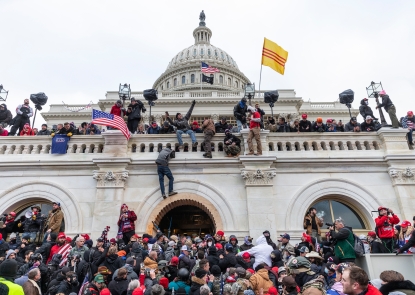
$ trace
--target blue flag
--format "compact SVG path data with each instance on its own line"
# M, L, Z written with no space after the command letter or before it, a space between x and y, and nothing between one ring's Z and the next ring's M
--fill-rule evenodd
M70 139L71 138L64 134L57 134L52 138L52 142L51 153L54 154L66 154L67 150L68 142Z

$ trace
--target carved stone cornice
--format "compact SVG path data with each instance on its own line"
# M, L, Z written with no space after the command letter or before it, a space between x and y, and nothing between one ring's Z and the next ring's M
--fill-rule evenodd
M94 172L93 170L93 178L98 181L97 182L97 188L109 187L113 187L115 188L119 187L124 188L125 183L129 176L129 174L127 170L117 172L107 171L99 171L95 170Z
M273 179L276 175L275 169L270 169L264 170L260 169L254 170L248 170L244 169L241 173L242 178L246 181L245 182L246 186L270 186L272 185L272 181Z
M408 167L404 169L394 168L390 168L389 170L389 174L391 178L393 185L402 184L408 184L415 185L415 169Z

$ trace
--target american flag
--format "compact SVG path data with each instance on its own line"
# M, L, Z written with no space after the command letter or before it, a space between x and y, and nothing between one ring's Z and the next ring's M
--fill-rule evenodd
M203 62L201 62L201 71L204 73L213 73L220 72L219 69L212 67L207 64Z
M94 109L92 111L92 119L91 123L93 124L104 125L118 129L124 134L128 141L129 137L130 139L130 134L126 124L125 123L124 119L119 116L111 114Z

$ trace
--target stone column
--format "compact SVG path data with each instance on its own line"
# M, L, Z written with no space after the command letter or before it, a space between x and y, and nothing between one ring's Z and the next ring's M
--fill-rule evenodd
M382 128L378 132L381 142L381 148L385 150L385 159L388 164L388 172L395 190L396 197L399 207L400 214L398 214L401 221L406 220L412 221L413 216L414 214L413 209L415 205L415 154L413 150L410 150L405 137L407 132L405 129L397 129Z
M135 204L133 204L127 200L124 200L124 187L129 175L126 169L132 160L126 157L127 145L127 141L123 134L117 130L110 130L102 133L105 139L105 144L103 152L105 156L93 160L99 169L94 171L92 176L97 182L96 187L97 189L93 207L91 208L93 217L92 219L91 232L93 236L100 236L105 226L110 226L110 236L114 237L118 230L117 223L121 205L125 203L131 208L135 208Z
M277 238L276 214L273 188L273 179L276 175L275 168L271 168L271 166L276 159L276 157L264 156L240 156L240 159L244 167L241 171L241 175L245 182L246 194L247 197L248 225L250 236L255 239L261 235L264 230L269 230L275 242Z

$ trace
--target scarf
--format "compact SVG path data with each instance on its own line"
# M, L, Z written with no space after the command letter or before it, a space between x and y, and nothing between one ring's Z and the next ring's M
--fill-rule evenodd
M239 103L239 104L242 109L245 108L245 104L246 106L245 102L241 100Z

